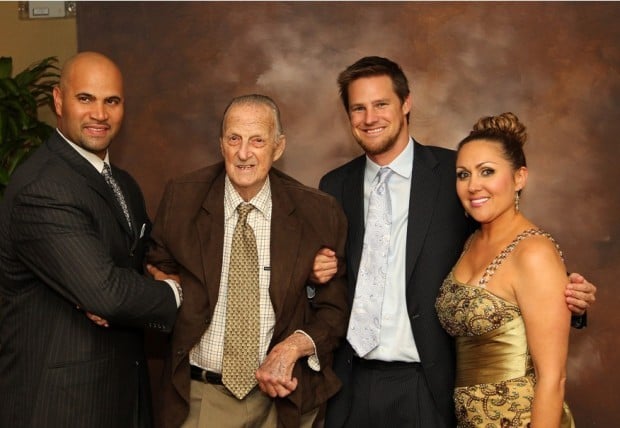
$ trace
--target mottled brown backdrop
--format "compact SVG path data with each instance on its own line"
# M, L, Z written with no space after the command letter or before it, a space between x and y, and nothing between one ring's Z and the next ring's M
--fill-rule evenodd
M272 96L281 106L289 144L279 167L313 187L324 173L361 153L349 134L335 84L337 73L363 55L386 56L400 63L411 80L413 99L411 133L422 143L452 148L479 116L513 110L528 126L530 141L526 147L531 172L523 203L524 212L558 238L570 269L585 273L599 288L597 305L590 313L590 326L585 330L572 332L568 371L567 397L580 427L618 427L620 342L614 329L619 323L619 259L620 105L620 3L550 3L283 2L130 2L116 3L80 2L78 12L78 49L99 50L116 59L126 78L127 109L124 130L111 149L114 161L129 170L142 185L152 215L155 211L166 179L219 160L217 137L221 112L232 96L255 91Z

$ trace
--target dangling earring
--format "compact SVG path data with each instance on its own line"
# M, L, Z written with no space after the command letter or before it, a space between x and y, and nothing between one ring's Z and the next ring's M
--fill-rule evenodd
M519 191L515 192L515 208L516 212L519 212L519 202L520 198Z
M466 218L469 218L469 215L467 211L464 211L464 214Z

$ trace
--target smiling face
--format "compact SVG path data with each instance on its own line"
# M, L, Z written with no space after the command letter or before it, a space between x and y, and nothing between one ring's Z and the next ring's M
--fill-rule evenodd
M109 145L120 129L124 112L123 85L121 74L116 65L104 56L93 53L84 53L78 55L68 63L62 73L60 85L54 88L53 95L59 130L72 142L104 159Z
M515 171L510 161L505 158L500 143L487 140L473 140L462 146L457 154L456 170L457 174L456 187L457 193L463 206L469 215L482 224L489 223L503 216L515 214L515 193L524 187L527 179L527 170L524 166Z
M227 174L237 192L246 202L253 198L261 189L264 184L273 163L282 156L285 146L285 136L277 136L275 119L273 110L268 105L253 103L244 103L231 106L227 113L223 123L220 144Z
M348 87L349 116L352 134L359 144L373 161L380 165L387 165L403 151L409 140L407 121L406 117L410 110L410 99L408 95L402 104L395 91L390 77L383 75L359 78L351 82Z

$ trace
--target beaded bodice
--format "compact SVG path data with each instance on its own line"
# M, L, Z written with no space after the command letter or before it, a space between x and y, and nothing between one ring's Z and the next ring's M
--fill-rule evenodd
M499 253L487 267L477 285L470 285L459 282L451 271L445 280L440 290L436 303L436 307L439 319L445 330L452 336L473 336L487 333L521 316L521 313L518 306L488 291L486 287L490 279L502 263L523 239L532 236L545 236L553 242L561 255L558 245L550 234L538 229L528 229L520 234L507 246ZM468 250L473 234L466 243L463 254Z

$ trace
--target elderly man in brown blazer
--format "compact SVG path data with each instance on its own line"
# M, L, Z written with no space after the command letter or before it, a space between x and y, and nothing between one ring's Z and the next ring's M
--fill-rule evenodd
M177 317L164 367L160 419L165 427L311 427L321 407L341 386L331 368L333 351L345 333L348 314L345 279L341 270L329 286L314 289L307 279L311 272L315 253L323 246L331 247L342 259L346 237L346 218L336 199L317 190L304 186L271 166L281 156L286 144L276 104L264 95L247 95L233 99L225 111L221 129L220 145L224 161L173 180L168 184L157 214L153 234L155 245L148 260L164 271L181 275L185 300Z

